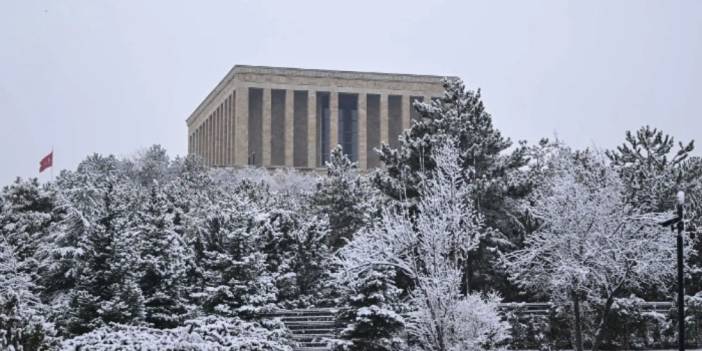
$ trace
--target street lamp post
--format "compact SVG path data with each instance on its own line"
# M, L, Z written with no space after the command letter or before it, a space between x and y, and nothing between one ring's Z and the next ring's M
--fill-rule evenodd
M677 236L677 259L678 281L678 312L679 334L679 350L684 351L685 347L685 332L684 297L683 246L683 240L684 222L683 218L684 206L684 201L685 195L683 191L679 191L677 195L677 204L676 208L678 217L677 226L678 231Z
M670 226L673 231L677 228L677 249L678 297L678 326L679 328L678 335L679 351L685 351L685 345L684 296L684 277L683 254L683 240L684 222L683 218L684 212L684 205L685 195L683 191L678 191L676 198L677 198L676 211L677 216L674 218L661 223L660 224L665 227Z

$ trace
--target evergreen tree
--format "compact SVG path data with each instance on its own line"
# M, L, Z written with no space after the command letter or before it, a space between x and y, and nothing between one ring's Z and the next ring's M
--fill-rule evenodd
M116 190L114 185L108 182L99 207L102 214L95 223L88 223L80 228L85 231L81 233L78 248L82 254L77 273L76 286L71 292L68 317L64 322L67 333L82 334L107 323L134 323L142 320L144 305L141 291L135 282L134 263L136 258L133 239L126 234L127 225L124 210L126 200L120 196L121 192Z
M41 284L44 288L43 295L50 299L61 296L75 287L82 269L85 241L88 232L96 228L98 222L106 216L106 204L114 205L113 201L106 201L107 198L116 198L114 186L124 181L120 174L120 162L113 156L104 157L96 154L88 157L79 164L76 171L64 171L58 176L54 185L57 193L56 200L56 206L62 214L59 221L51 227L48 236L41 246L37 256L41 263L39 270ZM120 206L125 207L124 202Z
M331 153L330 160L327 164L327 176L322 178L317 184L317 189L312 198L313 211L323 218L328 220L329 235L327 239L328 246L332 249L339 249L361 228L368 222L371 211L371 205L369 201L373 195L362 177L358 173L355 165L343 152L341 146L337 146Z
M144 296L145 320L156 328L169 328L177 326L183 321L188 311L185 296L185 287L187 267L185 262L190 253L182 237L177 234L174 229L172 206L166 200L156 183L151 189L149 196L145 200L143 208L139 213L138 223L135 234L138 242L138 270L141 274L138 284Z
M208 218L214 214L220 213L221 208L220 203L226 203L230 193L222 191L220 186L212 180L206 168L199 157L194 155L190 155L184 158L176 158L171 165L174 178L164 185L164 193L168 202L173 205L173 222L175 232L182 237L186 244L195 254L186 258L187 272L186 284L189 288L187 294L188 298L194 303L201 297L203 282L202 278L203 274L202 269L196 261L196 251L202 247L202 234L208 231Z
M675 139L661 130L646 125L633 132L627 130L625 142L614 150L608 150L606 154L624 181L626 198L628 204L644 212L666 212L675 209L676 191L684 191L687 199L685 204L686 230L692 234L693 249L688 262L691 266L692 279L687 285L688 293L693 294L702 290L702 237L693 234L701 232L702 225L702 172L702 158L690 156L694 149L694 140L687 143L675 143Z
M348 308L341 311L336 320L347 327L341 332L335 348L340 351L379 351L402 350L403 342L398 336L404 328L405 324L403 317L397 313L399 306L398 302L401 291L394 285L395 273L393 269L385 266L375 266L359 274L354 280L348 281L350 291L346 301Z
M0 238L0 346L4 350L48 350L55 346L56 340L53 325L46 319L48 308L40 300L35 292L37 288L28 274L20 270L20 266L12 246Z
M40 247L40 243L50 234L52 226L61 219L61 211L57 210L55 193L50 186L40 186L37 179L22 180L18 178L13 184L4 188L1 195L0 210L0 238L4 240L14 248L19 264L25 272L36 272L38 263L35 259L36 254Z
M274 275L280 301L283 305L291 307L304 307L315 304L315 300L321 297L321 285L324 279L330 271L330 254L326 244L327 231L323 223L315 216L303 213L299 207L294 209L286 209L274 208L258 222L257 227L258 234L263 243L261 252L265 254L267 269Z
M702 254L702 157L698 156L691 156L681 166L680 172L688 179L684 186L680 187L686 194L686 201L685 206L687 225L686 229L693 237L696 241L695 243L698 247L696 253ZM702 266L702 261L699 265Z
M207 228L200 233L194 248L197 264L202 270L202 282L204 289L198 293L202 298L204 312L215 313L227 316L236 316L249 317L260 308L276 301L277 293L272 276L266 269L265 256L259 252L261 243L252 230L255 213L249 201L242 201L236 205L225 203L209 216Z
M678 190L684 190L693 185L697 179L702 176L702 168L692 167L694 163L688 162L690 154L694 149L694 141L685 144L679 143L676 151L674 138L657 129L645 125L635 132L627 131L625 142L614 150L608 150L606 154L625 182L628 202L643 211L660 212L674 208L675 194Z
M140 153L135 157L124 162L123 168L129 179L145 187L148 187L155 182L165 183L171 176L170 159L165 149L159 145L153 145Z
M414 107L421 117L399 136L400 145L397 150L383 144L379 157L387 166L374 177L374 182L381 191L393 198L413 204L420 195L420 186L424 174L431 174L436 165L433 155L436 148L440 147L448 140L456 140L459 156L459 162L467 182L472 185L471 197L477 212L484 218L486 226L497 230L487 230L478 250L465 263L464 289L468 291L500 287L503 293L507 294L511 291L507 281L495 268L496 249L505 249L521 242L525 231L521 218L519 200L525 196L528 187L524 186L519 168L527 164L526 147L521 144L510 152L513 143L492 125L492 116L485 110L480 91L467 90L460 79L443 81L445 91L442 97L428 103L415 103Z

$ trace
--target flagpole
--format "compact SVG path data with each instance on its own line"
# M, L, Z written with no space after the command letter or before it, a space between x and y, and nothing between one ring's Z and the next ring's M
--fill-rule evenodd
M54 161L53 163L54 155L54 146L52 145L51 153L52 157L51 155L52 160L51 173L50 181L53 182L54 180Z

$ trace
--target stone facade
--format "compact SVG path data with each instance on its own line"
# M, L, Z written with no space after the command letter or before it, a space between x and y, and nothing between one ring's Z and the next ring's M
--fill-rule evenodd
M441 77L435 76L282 68L236 65L187 119L188 133L188 153L200 155L210 166L246 166L314 168L322 167L334 145L340 144L352 160L357 161L361 170L381 165L373 150L385 142L396 146L399 133L410 126L412 119L417 117L410 105L416 100L424 101L442 95Z

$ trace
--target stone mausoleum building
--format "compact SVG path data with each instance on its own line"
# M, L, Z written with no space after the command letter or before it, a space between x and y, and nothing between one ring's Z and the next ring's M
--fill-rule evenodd
M188 153L200 155L210 166L245 166L316 168L322 167L329 157L330 151L338 143L351 160L356 161L362 170L379 166L380 162L374 150L384 142L396 147L399 135L417 115L411 104L415 100L423 101L443 94L442 77L435 76L285 68L236 65L195 110L187 120L188 132Z

